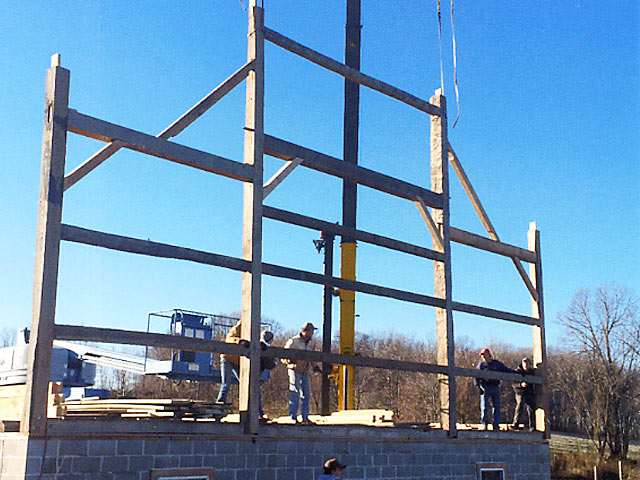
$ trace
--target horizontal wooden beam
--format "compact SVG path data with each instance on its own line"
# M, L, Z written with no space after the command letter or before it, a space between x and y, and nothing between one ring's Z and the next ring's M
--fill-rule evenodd
M157 257L192 261L198 263L223 267L244 272L250 270L250 262L233 257L217 254L161 243L86 229L80 227L62 224L61 231L62 240L96 246L109 249Z
M356 240L364 242L394 250L437 261L443 261L443 254L430 249L408 243L387 237L328 222L311 217L268 206L263 206L263 217L275 220L337 235L350 237Z
M525 376L520 374L485 370L474 369L455 367L454 370L456 376L462 376L476 378L502 380L514 382L522 382L524 379L528 383L541 385L543 382L542 377L533 375L529 375Z
M253 67L253 62L249 62L235 72L221 84L208 94L184 114L160 133L156 137L167 139L177 135L181 132L203 114L242 81L244 80ZM64 177L64 189L65 191L83 178L118 151L123 147L122 142L114 141L109 143Z
M457 311L481 316L499 319L523 324L540 326L539 320L532 317L525 316L499 310L477 306L458 302L452 302L452 307L454 311Z
M123 147L205 171L246 182L252 181L252 166L237 162L215 155L175 143L93 117L82 114L74 110L69 110L68 125L68 131L107 142L120 141Z
M463 244L483 250L509 257L516 257L524 261L531 263L535 263L537 258L536 253L525 249L497 241L463 230L451 227L450 232L451 240Z
M56 324L53 330L54 338L60 340L147 346L184 350L248 356L249 348L239 344L164 334L98 327L78 326L74 325ZM447 367L435 364L342 354L292 349L286 349L278 347L269 347L260 354L265 357L278 358L286 358L294 360L304 359L313 361L373 368L430 373L447 374ZM454 370L456 375L478 378L519 381L523 379L522 375L456 367ZM526 376L527 382L537 384L542 382L540 377Z
M444 308L445 300L426 295L357 281L348 280L282 266L270 264L263 264L263 272L271 276L296 280L322 285L326 285L336 287L342 289L405 301L418 304L434 306Z
M321 362L344 365L350 365L364 367L417 372L447 374L447 368L439 365L417 362L396 360L334 353L328 353L317 351L300 350L275 347L270 347L263 352L263 356L282 358L286 358L294 360L304 359L320 363Z
M61 239L125 252L164 258L170 258L223 267L238 271L249 271L250 262L238 258L156 242L128 237L62 224L61 229ZM324 285L420 304L444 308L444 300L426 295L372 284L344 279L277 265L265 263L263 267L263 273L272 276L307 282L320 285ZM457 302L453 302L453 310L531 325L538 325L539 321L533 318L487 308Z
M298 157L303 159L302 165L309 168L354 182L368 187L377 190L410 200L415 201L417 197L421 197L426 205L437 208L442 208L442 196L434 192L390 176L385 175L363 167L347 163L334 157L303 147L265 134L264 153L281 159L288 160Z
M339 74L348 79L354 82L372 89L431 115L440 116L440 109L426 101L404 91L372 77L366 75L333 59L307 47L293 40L270 29L265 27L264 32L265 39L324 68Z
M78 341L118 344L152 346L194 351L220 353L248 356L248 348L242 345L234 343L226 343L222 341L209 340L165 334L96 327L55 324L54 329L54 338L59 340Z
M157 257L177 259L191 261L198 263L228 268L239 271L250 271L250 262L242 259L156 242L128 237L86 229L80 227L63 224L61 231L62 240L96 246L109 249ZM268 275L322 285L326 285L426 305L443 306L443 300L424 295L361 282L357 282L277 265L269 264L263 264L263 273Z

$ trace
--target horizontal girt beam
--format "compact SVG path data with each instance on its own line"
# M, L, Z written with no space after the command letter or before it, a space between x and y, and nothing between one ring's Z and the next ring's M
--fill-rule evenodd
M281 159L288 160L298 157L303 159L302 165L309 168L338 177L399 197L413 201L420 196L428 207L442 208L442 199L441 195L421 187L363 167L347 163L336 158L269 135L265 135L264 153Z

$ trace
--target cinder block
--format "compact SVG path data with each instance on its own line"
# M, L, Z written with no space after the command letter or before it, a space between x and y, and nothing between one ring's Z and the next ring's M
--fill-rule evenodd
M292 441L280 441L278 447L278 453L285 454L292 454L297 453L298 442ZM302 442L306 448L306 442ZM305 452L310 453L308 449L305 450Z
M188 455L193 455L193 442L189 440L174 440L169 443L169 454L177 455L181 456Z
M268 440L258 440L256 443L257 448L256 452L259 454L269 454L276 453L278 449L278 443L270 439Z
M236 480L255 480L256 476L256 471L254 470L247 469L243 470L237 470L236 473Z
M287 466L287 456L275 454L265 455L265 462L267 468L281 468Z
M373 465L378 466L384 466L389 464L389 459L388 455L384 454L376 454L374 455L373 456Z
M264 468L266 469L259 470L256 475L256 480L276 480L276 474L277 470L274 468ZM284 470L286 469L281 469Z
M111 455L113 456L107 456L101 457L101 463L99 467L95 471L100 471L116 473L123 473L128 471L128 458L125 456Z
M101 462L100 461L100 457L74 457L72 460L72 464L71 468L73 473L89 473L96 472L100 471Z
M295 480L314 480L318 476L314 474L322 470L315 470L311 468L300 468L295 470ZM288 474L291 472L283 472L282 477L280 474L280 470L278 470L278 474L275 480L290 480L292 477Z
M157 469L168 468L175 468L179 466L179 457L174 455L160 455L153 457L153 468L159 468Z
M164 455L168 454L169 450L169 445L170 441L167 439L146 439L143 443L143 455Z
M202 467L202 455L185 455L179 457L179 467Z
M116 455L116 440L106 439L97 439L95 440L90 440L88 446L88 456L95 456Z
M376 466L372 467L365 467L365 475L367 479L369 478L376 479L380 478L380 467L374 467Z
M86 456L88 453L88 440L75 440L71 439L69 440L61 440L59 448L59 456Z
M245 459L244 455L236 454L228 454L230 455L225 455L224 460L224 464L225 468L230 469L241 469L245 467Z
M218 470L216 469L214 474L215 476L215 480L236 480L236 472L232 470L226 470L222 469Z
M152 468L153 464L153 457L146 455L137 455L128 457L128 470L132 472L148 472Z
M380 470L381 474L381 478L388 479L395 479L397 474L397 467L395 466L382 466ZM351 470L349 472L351 475Z
M216 442L209 440L200 440L195 442L194 440L192 450L193 454L210 455L216 453Z
M216 443L216 448L215 453L220 454L234 454L238 453L238 442L230 440L218 440Z
M141 455L143 452L143 447L145 441L141 440L117 439L116 453L119 455Z

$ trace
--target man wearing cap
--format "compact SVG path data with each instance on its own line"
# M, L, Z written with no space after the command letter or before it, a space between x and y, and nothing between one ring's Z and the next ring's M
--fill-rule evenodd
M309 370L321 371L319 367L309 360L303 359L298 360L282 359L282 362L286 364L288 368L289 384L289 413L291 418L297 423L298 408L300 403L300 411L302 419L302 424L313 424L309 419L310 387ZM300 333L287 341L284 347L286 349L295 349L311 351L316 350L316 346L313 337L316 328L312 323L308 322L303 325Z
M334 480L341 479L346 465L339 462L335 457L326 461L323 466L324 472L318 478L318 480Z
M513 421L511 425L512 428L518 428L520 418L523 413L523 406L528 420L527 425L530 431L534 431L535 427L535 385L525 381L514 383L513 387L515 395L516 404ZM535 375L536 371L533 367L532 362L529 358L525 357L522 361L520 366L517 367L516 372L525 375Z
M481 420L484 430L490 422L489 403L491 403L492 410L493 430L499 430L500 416L500 381L495 379L486 379L474 378L474 384L480 391L481 396L480 400ZM512 373L517 373L506 366L501 362L492 358L491 351L487 348L483 348L480 353L481 359L476 368L480 370L485 370Z

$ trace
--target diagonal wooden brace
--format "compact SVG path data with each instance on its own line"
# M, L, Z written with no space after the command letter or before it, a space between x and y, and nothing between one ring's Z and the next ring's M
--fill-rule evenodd
M180 133L246 78L247 74L253 69L253 62L248 62L202 99L184 114L161 132L156 138L168 139ZM123 143L116 140L107 144L68 174L64 177L64 189L65 191L83 178L123 147Z
M427 207L421 197L417 196L415 203L427 226L433 237L436 241L438 245L438 251L443 252L444 250L444 243L438 228L430 214Z
M264 184L263 189L263 200L298 166L303 162L303 159L299 157L295 157L284 165Z
M499 241L499 238L471 183L457 157L451 145L448 143L448 155L449 161L453 167L478 216L486 231L493 240ZM538 300L538 294L528 275L522 266L520 261L516 256L511 258L519 274L524 282L532 297L537 302Z

